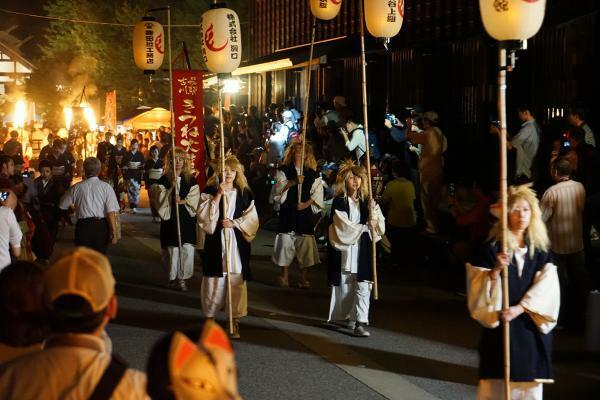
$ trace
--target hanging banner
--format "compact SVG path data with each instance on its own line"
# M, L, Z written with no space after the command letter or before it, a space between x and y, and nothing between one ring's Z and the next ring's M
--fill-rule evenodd
M105 114L104 123L105 127L105 131L107 130L111 130L116 133L117 121L116 93L116 90L113 91L106 93Z
M201 188L204 188L206 180L205 169L205 152L203 114L203 98L202 75L202 71L173 70L173 99L175 134L175 140L176 146L183 148L193 159L193 166L198 172L198 182Z

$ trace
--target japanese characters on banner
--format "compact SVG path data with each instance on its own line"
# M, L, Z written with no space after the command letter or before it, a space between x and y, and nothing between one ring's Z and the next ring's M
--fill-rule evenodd
M106 93L105 111L105 115L104 122L106 130L112 130L113 132L116 130L117 122L117 118L116 113L117 115L116 100L116 90Z
M175 133L175 140L176 146L183 148L193 159L193 166L199 173L198 178L198 182L203 189L206 181L205 170L205 153L203 115L203 98L202 75L201 71L173 70L173 101Z
M164 56L164 44L163 46L164 33L163 26L150 17L146 17L135 25L133 35L133 47L134 59L137 67L143 70L145 74L152 74L156 70L160 68L163 62Z

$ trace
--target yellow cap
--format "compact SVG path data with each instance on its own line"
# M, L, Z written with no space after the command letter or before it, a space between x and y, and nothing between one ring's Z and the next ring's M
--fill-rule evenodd
M115 282L109 260L103 255L96 251L85 247L79 247L61 256L48 270L45 276L46 299L49 305L62 295L77 295L85 299L90 305L93 312L98 312L107 307L110 300L114 294Z

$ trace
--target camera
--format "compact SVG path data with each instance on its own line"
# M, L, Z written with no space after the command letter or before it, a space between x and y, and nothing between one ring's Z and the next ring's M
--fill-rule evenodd
M391 125L399 125L399 121L394 114L388 113L385 114L385 119L389 121L393 124Z
M10 192L4 191L2 192L0 192L0 201L4 202L5 201L8 199L9 193Z
M500 121L498 120L490 120L490 124L494 126L499 129L500 127Z

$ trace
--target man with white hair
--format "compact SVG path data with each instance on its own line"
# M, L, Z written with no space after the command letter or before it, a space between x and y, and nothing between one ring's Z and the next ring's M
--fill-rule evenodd
M421 199L426 225L426 231L433 234L437 233L438 229L437 222L437 208L441 199L443 184L443 154L447 147L447 141L441 130L437 126L439 117L437 113L433 111L429 111L424 114L423 119L424 130L420 133L412 132L407 132L407 138L415 145L422 145L422 151L419 161L419 165L421 192Z

